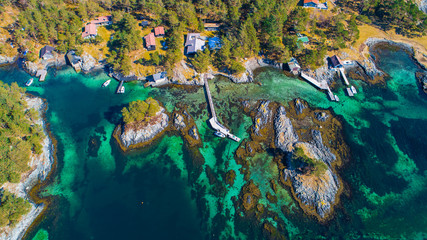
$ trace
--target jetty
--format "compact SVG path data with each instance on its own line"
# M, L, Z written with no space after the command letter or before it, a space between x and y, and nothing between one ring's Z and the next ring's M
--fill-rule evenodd
M116 94L120 94L120 90L123 85L124 81L123 80L121 81L120 82L116 90Z
M219 123L217 118L214 106L209 87L207 78L205 76L204 78L204 84L206 93L206 97L208 102L210 111L211 113L211 117L208 121L212 128L218 132L222 133L222 134L231 139L237 142L241 142L241 139L234 135L230 133L230 130L226 128L226 127Z
M47 70L41 69L43 70L38 70L36 74L36 77L39 77L39 81L41 82L45 81L45 78L47 74Z
M326 81L324 80L320 82L315 79L312 77L302 72L301 71L300 75L303 79L307 81L316 87L322 90L326 90L329 97L331 101L339 101L339 99L334 95L330 89L330 88Z
M340 74L342 78L344 81L344 82L348 87L346 89L348 96L352 97L353 96L356 94L357 94L356 88L355 87L350 85L348 80L345 74L344 68L342 66L340 69L339 67Z

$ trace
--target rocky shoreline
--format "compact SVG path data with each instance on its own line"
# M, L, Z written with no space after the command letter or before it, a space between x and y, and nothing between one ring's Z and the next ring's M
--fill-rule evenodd
M44 181L50 172L55 161L54 154L54 145L49 135L47 124L44 119L44 115L47 107L47 104L41 98L32 96L27 98L28 107L36 110L39 114L39 118L34 124L40 124L46 137L43 141L42 145L43 149L42 153L38 156L33 156L29 164L32 169L28 172L23 174L20 182L15 184L7 183L1 186L17 196L25 199L29 201L31 205L30 212L23 216L14 228L6 228L0 236L1 239L11 240L20 239L24 236L27 230L44 209L45 205L43 203L37 204L30 198L29 193L34 186L40 181Z
M151 118L147 124L133 125L128 125L124 124L123 126L119 125L114 132L114 136L119 144L122 150L125 151L131 149L138 148L147 145L162 135L169 126L169 116L164 108L160 106L160 110Z
M271 181L271 188L275 194L279 187L288 190L305 214L316 217L321 222L327 221L334 214L334 206L338 204L344 185L336 172L336 168L342 166L343 162L347 161L349 155L348 148L344 142L342 132L342 125L330 110L312 109L304 100L297 99L288 103L289 107L268 100L252 101L243 101L242 104L245 112L251 116L254 122L250 130L250 139L244 141L237 150L235 156L238 163L242 165L241 171L244 175L244 179L248 181L251 179L251 165L246 159L268 150L274 153L274 162L276 162L279 173L278 179ZM254 183L250 182L248 186L241 191L239 199L241 208L245 213L250 215L254 210L255 216L262 216L264 211L257 202L260 196ZM309 165L296 162L292 159L297 149L301 149L306 155L320 166L318 171ZM274 194L268 194L267 199L271 202L277 202L279 197Z

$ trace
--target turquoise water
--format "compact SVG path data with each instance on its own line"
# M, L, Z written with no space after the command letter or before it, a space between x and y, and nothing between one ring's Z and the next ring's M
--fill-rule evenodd
M59 71L51 71L44 83L35 82L27 91L47 99L49 106L47 117L54 135L58 141L58 169L52 182L41 194L45 196L54 196L56 200L42 221L28 237L38 239L261 239L261 224L244 217L235 202L245 181L234 158L234 153L239 144L228 140L216 138L206 124L208 118L203 90L199 88L179 88L147 89L138 83L126 84L126 94L120 95L113 94L118 82L113 81L107 89L99 87L109 77L102 73L90 76L75 73L69 68ZM279 187L277 204L271 204L264 196L259 201L272 215L260 221L286 227L281 231L290 239L342 238L347 239L424 239L427 235L427 208L425 204L427 176L427 99L419 90L414 77L417 67L404 52L383 51L381 55L380 67L392 76L385 86L369 86L359 81L350 81L357 87L359 94L354 98L346 97L342 85L335 91L342 101L338 103L328 101L326 94L315 90L311 85L297 79L287 77L278 71L268 69L258 73L256 81L263 83L237 85L223 79L215 79L210 85L220 119L240 138L248 137L246 131L253 122L237 108L238 99L270 99L284 104L296 97L303 98L314 106L333 109L344 120L345 138L351 149L351 159L339 173L345 182L346 193L342 197L334 219L323 225L304 215L286 190ZM147 148L122 154L111 135L115 127L120 121L120 111L128 102L150 96L162 101L170 112L179 101L185 103L195 120L203 141L203 148L187 149L179 136L166 135ZM258 185L263 196L272 190L267 186L270 180L277 180L278 172L267 152L250 158L251 179ZM17 81L22 87L29 76L15 67L0 69L0 79L6 82ZM237 174L233 186L225 185L225 173L233 169ZM289 210L282 213L282 206Z

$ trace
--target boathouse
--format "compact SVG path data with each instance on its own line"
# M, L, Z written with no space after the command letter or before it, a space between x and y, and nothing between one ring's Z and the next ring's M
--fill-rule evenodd
M149 34L144 37L145 43L145 45L148 51L151 51L156 49L156 45L154 32Z
M298 74L301 68L298 62L295 58L291 58L289 62L288 61L288 65L289 71L295 75L299 75Z
M329 63L331 68L342 68L343 66L342 62L338 56L337 55L333 55L335 56L329 57Z
M67 59L70 64L75 70L76 72L80 72L81 71L81 67L82 59L81 57L76 55L75 52L76 51L69 51L66 55Z

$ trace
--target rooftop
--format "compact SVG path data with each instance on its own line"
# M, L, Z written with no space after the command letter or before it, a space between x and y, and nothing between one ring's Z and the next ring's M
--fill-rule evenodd
M153 46L153 45L155 46L156 45L154 33L149 33L149 34L144 37L144 38L146 42L146 46Z
M157 37L159 35L163 35L165 34L164 27L160 26L155 28L154 29L154 33Z
M112 21L112 16L101 16L97 18L94 20L90 22L93 24L100 24L105 23L111 21Z
M91 35L96 35L97 33L96 25L92 23L89 23L89 24L85 26L85 29L83 33L82 32L82 37L84 38Z

